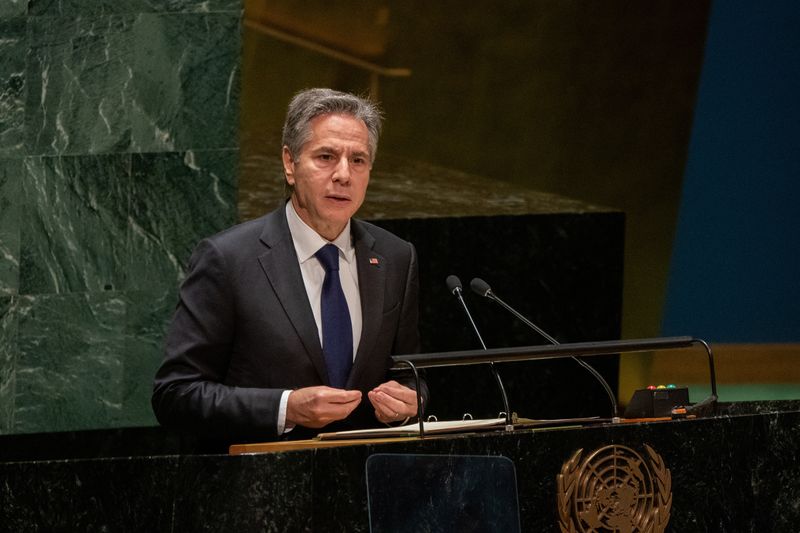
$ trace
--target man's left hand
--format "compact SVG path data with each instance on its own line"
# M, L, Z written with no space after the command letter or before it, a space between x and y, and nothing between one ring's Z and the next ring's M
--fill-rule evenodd
M386 423L401 421L417 415L417 405L416 392L412 389L402 385L395 381L388 381L378 386L368 393L368 397L375 410L375 416L380 421Z

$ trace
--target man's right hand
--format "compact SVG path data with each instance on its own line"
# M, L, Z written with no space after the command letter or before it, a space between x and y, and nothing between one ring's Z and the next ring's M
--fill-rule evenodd
M287 402L286 419L287 427L299 425L311 428L320 428L332 422L346 418L359 404L362 396L361 391L336 389L326 386L316 386L294 390L289 394Z

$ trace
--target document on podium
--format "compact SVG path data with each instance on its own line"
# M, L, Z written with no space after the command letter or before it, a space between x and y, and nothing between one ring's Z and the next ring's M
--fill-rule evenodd
M492 418L490 419L473 419L424 422L424 431L426 435L442 434L463 433L488 430L505 427L506 418ZM320 433L316 438L322 440L353 439L360 438L399 437L410 437L419 435L419 423L411 423L406 425L390 427L359 430L344 431L329 433ZM586 418L551 419L536 419L516 418L513 424L515 428L525 428L550 426L577 425L606 421L598 417L588 417Z

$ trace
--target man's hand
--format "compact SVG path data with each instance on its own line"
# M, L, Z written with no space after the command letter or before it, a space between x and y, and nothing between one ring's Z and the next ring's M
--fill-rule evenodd
M288 396L286 416L287 427L300 425L311 428L320 428L332 422L346 418L360 403L362 395L359 390L347 390L337 389L326 386L316 386L293 390Z
M389 381L380 385L368 393L369 399L375 409L375 416L380 421L386 423L401 421L417 415L417 403L415 391L394 381Z

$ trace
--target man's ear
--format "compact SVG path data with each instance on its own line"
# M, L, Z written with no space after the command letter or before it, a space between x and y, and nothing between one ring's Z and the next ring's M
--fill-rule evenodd
M295 182L294 175L294 161L291 153L288 146L283 146L282 151L282 159L284 170L286 182L290 187L293 187Z

